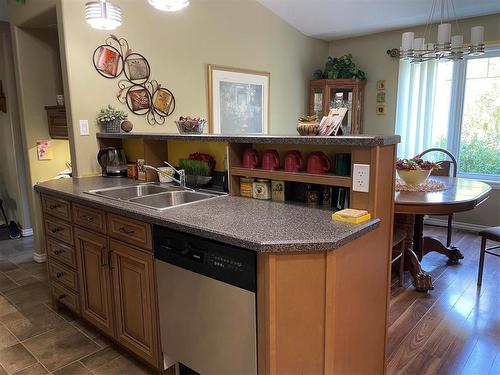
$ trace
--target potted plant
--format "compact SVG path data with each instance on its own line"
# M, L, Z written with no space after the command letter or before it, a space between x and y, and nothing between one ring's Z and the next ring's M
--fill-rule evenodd
M326 63L324 71L318 68L313 74L315 79L343 79L366 80L366 76L365 72L361 70L356 66L352 60L352 54L347 54L340 57L336 58L329 56Z
M424 183L434 169L439 169L439 165L419 158L412 158L410 159L398 159L396 163L396 169L399 176L406 184L411 185L418 185Z
M179 159L179 168L185 171L187 185L197 187L203 186L208 184L212 179L212 171L208 160L204 160Z
M108 104L107 108L102 108L97 115L97 121L101 127L104 132L111 133L119 133L121 124L128 116L125 112L121 110L117 110L109 105Z

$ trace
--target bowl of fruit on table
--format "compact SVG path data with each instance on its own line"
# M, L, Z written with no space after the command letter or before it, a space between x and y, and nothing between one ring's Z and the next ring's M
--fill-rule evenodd
M440 168L437 164L417 158L413 158L411 159L398 159L396 163L396 169L399 176L407 185L419 185L424 183L428 178L433 170Z

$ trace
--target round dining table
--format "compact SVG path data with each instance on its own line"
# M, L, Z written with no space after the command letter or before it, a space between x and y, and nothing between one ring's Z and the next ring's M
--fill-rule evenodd
M405 269L409 270L413 278L413 284L418 291L427 292L433 288L431 275L422 270L420 263L424 255L430 252L438 252L448 257L450 263L456 263L464 257L456 246L446 246L438 239L424 235L424 215L447 215L474 209L488 198L491 190L490 186L483 182L471 179L452 177L431 176L431 179L441 182L446 186L445 190L428 192L412 191L395 191L395 226L404 229L407 233L407 243L405 247Z

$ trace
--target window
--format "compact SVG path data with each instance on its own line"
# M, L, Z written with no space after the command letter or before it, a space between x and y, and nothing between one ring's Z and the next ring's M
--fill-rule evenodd
M401 131L403 144L398 153L403 157L410 157L417 153L409 154L409 150L414 151L408 144L414 144L417 137L421 134L427 134L428 141L418 142L421 150L431 147L446 148L456 156L459 163L458 173L460 177L465 177L489 180L500 180L500 48L489 49L486 54L476 57L468 57L461 61L440 61L427 80L426 90L421 90L420 95L432 99L432 105L418 106L418 113L411 116L430 118L422 126L424 130L413 132L413 137L404 134L409 122L403 120L402 114L397 114L396 130ZM415 94L405 97L403 92L404 86L398 85L398 112L402 112L404 103L399 101L417 100L421 102L421 98L415 98ZM400 79L406 77L401 73L403 68L400 68ZM418 66L413 68L420 71L424 68ZM407 78L415 80L415 75ZM436 159L443 159L440 154ZM422 65L436 63L430 62Z

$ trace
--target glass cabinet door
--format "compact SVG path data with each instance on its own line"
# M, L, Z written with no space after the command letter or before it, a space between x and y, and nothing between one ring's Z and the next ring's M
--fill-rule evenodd
M346 88L330 88L330 98L329 109L341 107L347 107L347 112L342 122L342 131L344 135L348 135L353 133L353 127L352 129L353 121L353 90Z
M313 87L312 90L312 104L313 110L312 112L317 115L318 119L318 123L320 121L323 116L324 100L323 95L324 97L324 89L319 87Z

